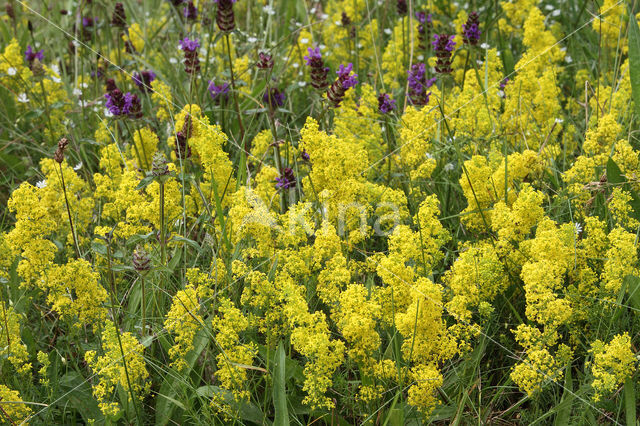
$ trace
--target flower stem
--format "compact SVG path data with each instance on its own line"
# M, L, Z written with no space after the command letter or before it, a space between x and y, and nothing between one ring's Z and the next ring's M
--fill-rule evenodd
M238 121L240 133L240 142L244 141L244 134L245 132L242 120L241 112L239 107L238 98L233 67L229 37L229 33L226 33L225 36L229 66L230 75L236 111L238 117ZM245 151L248 152L248 143L249 142L245 141L244 148Z
M166 246L165 223L164 200L164 195L165 190L164 186L164 182L160 181L159 184L159 202L160 236L161 258L161 264L164 266L166 263Z
M79 246L75 230L73 224L72 216L71 214L70 207L67 195L66 186L64 180L63 170L62 167L62 163L59 164L61 183L65 200L65 203L67 211L72 235L74 242L74 247L76 256L79 260L80 254Z

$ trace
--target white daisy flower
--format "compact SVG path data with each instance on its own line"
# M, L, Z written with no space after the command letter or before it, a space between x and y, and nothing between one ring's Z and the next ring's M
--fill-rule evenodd
M13 76L17 74L17 72L16 68L12 67L10 67L7 69L7 73L9 76Z
M29 101L28 97L27 97L26 93L22 93L17 97L17 101L21 103L28 103Z
M76 171L77 171L81 169L83 165L82 161L81 161L72 168Z
M42 189L46 187L47 185L47 181L45 180L41 180L36 183L36 187L40 189Z

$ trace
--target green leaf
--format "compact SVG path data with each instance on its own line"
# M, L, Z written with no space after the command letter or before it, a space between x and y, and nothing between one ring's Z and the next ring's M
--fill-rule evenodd
M624 395L625 409L626 425L633 425L637 424L636 407L636 397L635 384L633 379L634 378L630 377L626 379L624 386Z
M610 183L615 185L624 183L624 179L623 179L621 171L619 167L612 158L609 158L607 162L606 168L607 180Z
M625 277L625 282L627 289L629 297L629 302L632 307L640 312L640 277L630 275L630 276Z
M286 385L286 367L284 346L280 340L276 353L273 366L273 401L275 413L274 425L281 426L289 426L289 418L287 406Z
M78 373L72 371L64 375L59 382L60 390L63 396L55 403L61 407L71 407L77 410L86 422L93 418L99 424L103 421L103 415L99 408L98 403L93 396L91 388L88 382Z
M154 177L152 176L146 176L146 177L142 179L136 187L136 190L140 190L144 188L150 184L154 179Z
M224 401L232 407L238 409L239 417L243 420L253 422L259 424L268 424L262 412L258 406L250 402L242 401L239 402L235 400L231 392L214 385L208 385L206 386L202 386L196 390L198 396L205 397L210 399L215 395L221 396Z
M629 17L629 29L628 44L630 67L629 67L631 87L632 87L632 96L635 107L636 114L640 119L640 32L637 21L634 14L630 12Z

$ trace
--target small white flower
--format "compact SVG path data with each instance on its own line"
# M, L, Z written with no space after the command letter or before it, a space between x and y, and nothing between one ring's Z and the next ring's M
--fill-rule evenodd
M306 86L306 82L304 81L300 81L297 83L299 87L304 87Z
M54 73L59 74L60 70L58 65L56 64L52 64L50 67L50 68Z
M36 41L35 43L35 47L38 48L40 47L40 42Z
M89 104L89 102L85 100L79 99L78 101L78 105L82 108L86 108Z
M298 65L300 64L296 62L292 64L292 67L297 69L300 65Z
M338 20L333 23L337 26L341 26L341 21Z
M28 97L27 97L26 93L22 93L17 97L17 101L21 103L28 103L29 101Z
M551 14L553 17L557 17L560 16L561 12L561 10L559 9L554 10Z
M583 229L582 225L580 223L576 222L575 224L574 222L574 227L575 235L578 236L582 233Z
M425 156L428 159L433 159L434 157L431 153L427 152L426 151Z
M89 87L88 83L84 82L81 84L82 89L83 88L85 88L85 89Z
M423 61L424 59L424 55L421 54L417 56L418 61Z
M276 12L275 11L270 5L267 5L263 7L263 11L269 15L275 15Z
M172 64L177 64L178 62L179 61L175 58L171 57L170 59L169 57L169 62Z
M113 117L113 114L106 108L104 108L104 115L107 117Z
M554 6L550 4L549 4L545 6L545 9L548 11L550 11L554 9Z
M483 61L482 60L478 60L476 61L478 65L482 65L483 63Z
M79 42L76 40L72 40L71 43L72 41L73 46L77 48L78 47L80 46L80 42Z
M72 168L76 171L77 171L81 169L83 165L82 161L81 161Z
M496 54L498 55L496 56L501 56L501 52L499 51L498 50Z
M390 28L386 28L383 30L385 34L390 35L392 34L392 30Z
M257 38L252 36L253 37L250 37L246 40L250 43L254 43L258 41L258 39Z
M59 83L61 82L61 78L57 76L53 75L55 76L51 76L51 80L55 82L55 83Z
M450 171L454 170L455 167L453 163L449 162L451 163L447 163L444 167L444 171Z
M562 124L564 120L560 118L556 118L555 121L555 123L560 124Z
M47 186L47 182L46 179L37 182L36 185L37 188L42 189L46 187Z
M483 43L479 46L483 49L486 50L490 48L490 45L486 43Z
M323 14L319 17L323 20L326 20L329 16L329 15L325 13L326 14Z
M17 71L16 68L12 67L10 67L7 69L7 73L9 76L13 76L16 75Z
M357 48L361 49L363 48L363 44L362 43L358 43L357 46Z
M81 96L83 92L78 88L74 88L72 92L73 94L73 95L77 96Z
M324 50L326 49L326 45L322 44L321 44L318 46L322 52Z
M300 41L301 44L308 44L309 40L308 38L301 38Z
M309 10L309 11L311 14L315 14L316 10L316 8L314 7Z
M572 57L567 55L565 58L565 61L568 63L572 63L573 61Z

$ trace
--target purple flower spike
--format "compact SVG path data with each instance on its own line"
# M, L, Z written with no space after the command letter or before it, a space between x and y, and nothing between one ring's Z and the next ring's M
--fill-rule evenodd
M152 91L151 82L155 80L156 75L153 71L149 70L145 70L140 73L134 73L132 78L134 82L140 90L149 92Z
M352 63L350 63L345 67L342 63L339 67L339 70L337 71L338 77L327 91L327 96L334 108L339 107L348 89L353 87L358 83L357 74L351 74L353 67Z
M35 59L37 59L42 62L44 60L44 56L43 54L44 50L41 50L37 52L34 52L31 46L32 45L28 45L26 50L25 53L25 60L31 65Z
M436 34L432 43L437 59L435 69L437 73L448 74L452 72L451 63L451 53L455 47L455 43L453 40L454 36L442 34L440 35Z
M471 12L466 23L462 25L463 33L463 39L464 43L471 45L476 45L479 41L481 34L479 27L479 17L477 12Z
M191 74L200 70L200 62L198 58L198 53L197 49L201 46L200 45L197 39L191 40L187 37L183 38L185 39L179 41L180 46L184 53L185 58L184 60L185 68L185 72Z
M346 67L341 63L337 72L339 80L342 82L342 86L346 89L353 87L358 83L357 79L358 75L356 74L350 75L351 71L352 71L353 67L352 63L349 63Z
M276 180L277 184L276 185L277 188L285 189L292 188L296 186L296 181L294 173L291 168L287 167L283 171L280 177L277 177Z
M409 96L412 104L420 106L428 104L430 93L426 93L426 89L432 86L436 80L436 78L426 80L426 68L424 63L414 64L408 73Z
M325 67L320 50L317 46L316 49L308 48L308 56L303 56L306 63L311 69L310 73L311 77L311 83L314 88L318 90L325 90L328 84L327 79L329 68Z
M385 93L378 95L378 97L379 111L383 114L387 114L391 112L395 109L396 105L396 101L392 99L391 99L389 95Z

